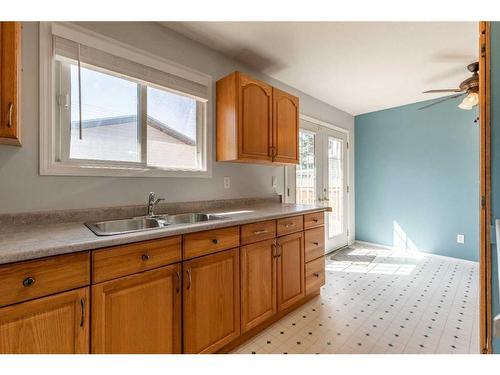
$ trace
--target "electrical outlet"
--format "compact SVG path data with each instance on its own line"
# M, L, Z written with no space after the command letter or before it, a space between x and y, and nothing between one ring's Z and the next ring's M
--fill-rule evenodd
M228 176L224 177L224 189L229 189L230 187L230 177L226 177Z
M272 187L275 188L277 187L277 178L276 176L272 176Z
M457 234L457 243L462 244L464 244L465 240L465 236L462 234Z

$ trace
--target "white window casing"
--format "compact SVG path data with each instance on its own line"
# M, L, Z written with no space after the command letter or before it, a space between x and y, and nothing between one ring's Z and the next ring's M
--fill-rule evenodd
M177 64L163 58L70 23L42 23L40 25L40 175L143 177L211 177L211 135L213 126L211 118L212 77ZM69 126L60 126L71 122L69 111L63 109L70 105L69 95L60 89L68 87L69 65L64 63L65 58L70 62L81 62L82 67L86 65L108 71L115 75L145 83L149 86L168 90L197 100L196 116L197 120L196 135L196 147L197 169L162 169L146 165L147 152L145 131L140 134L139 141L141 156L141 163L92 160L74 160L69 158ZM144 104L139 101L141 121L144 131L147 116ZM146 85L140 85L139 98L146 98ZM57 70L63 74L56 74L55 64L60 64Z

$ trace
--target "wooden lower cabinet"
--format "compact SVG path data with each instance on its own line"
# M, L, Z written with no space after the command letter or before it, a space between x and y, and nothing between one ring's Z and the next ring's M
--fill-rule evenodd
M194 259L183 263L183 339L184 353L213 353L238 337L240 333L240 299L239 248L228 250Z
M305 283L304 270L305 266L304 257L304 236L303 232L300 232L277 238L278 252L278 281L277 285L278 291L278 310L280 311L285 309L298 302L305 297Z
M164 267L98 284L92 286L92 353L134 354L139 353L181 353L181 285L180 280L181 264L175 264Z
M277 282L276 271L276 267L277 263L275 255L276 246L274 238L271 240L263 241L241 247L240 251L241 267L241 327L242 333L249 330L270 318L277 312L277 301L276 286Z
M78 289L6 307L0 309L0 353L21 354L83 354L89 352L89 287Z

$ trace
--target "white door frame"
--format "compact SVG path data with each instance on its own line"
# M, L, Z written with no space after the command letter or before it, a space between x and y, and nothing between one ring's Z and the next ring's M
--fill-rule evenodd
M299 121L303 120L316 125L325 127L346 134L347 144L348 150L347 148L345 164L347 185L349 188L346 193L347 207L345 219L347 232L347 243L350 244L351 240L350 236L352 232L350 226L350 212L351 206L350 198L351 194L350 187L350 150L349 152L350 144L350 134L349 130L304 114L299 114ZM295 165L290 167L284 167L284 188L283 195L285 203L295 203L295 187L292 194L288 194L291 180L293 182L293 186L295 186Z

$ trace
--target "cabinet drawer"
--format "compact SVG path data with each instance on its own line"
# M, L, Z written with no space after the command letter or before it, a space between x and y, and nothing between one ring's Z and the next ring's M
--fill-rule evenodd
M241 244L243 245L260 241L265 240L271 239L276 237L276 220L269 220L271 221L266 221L248 224L241 226Z
M92 282L96 283L156 268L181 261L181 236L175 236L162 239L147 241L109 248L94 251L92 255Z
M74 254L58 256L36 260L4 265L0 267L0 306L3 306L44 296L67 290L73 289L90 284L90 256L89 252L80 252Z
M304 217L304 228L306 229L310 228L324 225L324 212L314 212L316 213L305 214Z
M239 246L239 226L234 226L236 227L225 228L206 231L184 235L183 259L185 260L223 250L233 248Z
M306 289L306 296L320 289L325 283L325 260L324 256L317 259L306 263L305 279Z
M305 261L308 262L312 260L316 259L321 256L324 256L325 250L325 238L324 227L320 227L316 228L305 230Z
M285 218L277 220L277 235L279 236L300 231L303 229L303 216L301 216L303 215Z

